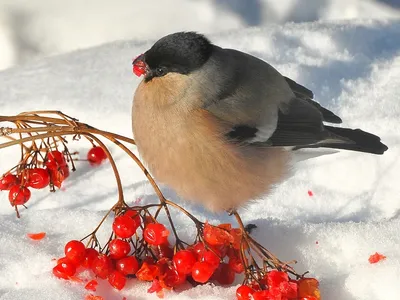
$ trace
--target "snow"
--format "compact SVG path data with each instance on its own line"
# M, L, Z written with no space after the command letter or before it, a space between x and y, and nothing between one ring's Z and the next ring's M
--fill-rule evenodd
M400 208L398 179L400 175L400 107L398 101L400 94L400 23L396 21L354 21L323 21L306 23L264 26L212 34L210 40L222 46L240 49L266 60L284 74L312 89L320 102L340 115L344 121L344 126L359 127L379 135L390 148L383 156L377 156L343 151L298 163L291 177L276 188L272 194L249 205L240 211L245 222L257 224L254 237L284 261L297 260L296 271L308 271L321 282L322 300L370 300L397 299L400 294ZM86 292L81 285L57 280L51 274L52 258L62 256L64 244L71 239L78 239L88 234L117 199L116 187L109 164L94 168L78 161L78 169L64 185L65 189L52 194L45 191L34 191L28 210L22 210L22 218L17 220L4 192L0 194L0 270L0 299L82 299ZM0 103L2 115L16 114L23 111L43 109L56 109L101 129L131 136L130 113L133 92L140 80L131 74L131 58L147 49L154 41L136 39L111 43L36 61L0 72ZM110 146L120 170L128 203L134 203L139 197L142 203L152 203L157 199L142 173L117 147ZM234 299L235 287L217 287L206 285L168 294L166 299ZM146 294L149 284L131 280L126 290L116 293L103 282L97 293L109 299L156 299L155 295ZM162 187L165 194L191 211L201 219L215 223L234 222L233 218L223 214L211 214L198 205L186 203L166 187ZM0 167L5 171L18 161L18 148L0 150ZM173 211L173 215L180 233L190 241L193 229L189 220ZM385 261L372 265L368 263L368 256L378 251L388 257ZM33 242L26 237L26 233L45 231L48 235L43 241ZM81 158L90 145L87 141L70 143L70 149L81 151ZM314 193L312 197L308 195L308 189ZM106 229L111 230L109 220Z
M380 18L400 18L400 10L397 0L306 0L246 0L205 0L199 1L187 0L151 1L129 0L119 0L117 6L113 1L103 0L86 0L83 5L81 0L70 0L66 6L63 0L38 0L34 1L18 0L0 0L0 43L1 47L0 70L16 64L23 64L42 57L94 46L121 39L154 39L171 32L182 30L195 30L205 33L213 33L217 31L235 30L249 26L258 26L274 23L298 22L322 20Z

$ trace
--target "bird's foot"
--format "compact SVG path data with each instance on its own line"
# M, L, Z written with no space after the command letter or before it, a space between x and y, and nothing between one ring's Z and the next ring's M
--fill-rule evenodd
M247 232L249 234L251 234L253 230L257 228L257 225L250 223L251 224L247 224L244 229L246 233Z
M283 262L280 260L273 254L254 239L250 234L253 229L257 228L257 226L253 224L244 225L242 219L236 210L232 210L230 215L234 215L242 231L242 242L239 250L241 259L245 270L245 283L252 283L258 285L261 289L265 289L266 287L263 279L270 270L278 270L293 275L293 277L297 279L303 276L299 274L289 265L297 262L295 261L287 262Z

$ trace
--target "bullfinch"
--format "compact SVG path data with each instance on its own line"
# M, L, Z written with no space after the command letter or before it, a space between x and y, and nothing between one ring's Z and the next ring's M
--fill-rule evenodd
M193 32L178 32L166 36L157 41L152 47L133 61L133 70L136 75L144 77L135 91L132 110L133 134L141 157L156 180L174 189L183 198L199 202L212 211L231 211L266 194L289 174L293 154L303 148L333 148L377 154L382 154L388 149L377 136L361 130L330 126L325 123L337 124L343 122L339 117L313 100L312 91L282 75L268 63L251 55L236 50L222 48L213 44L203 35Z

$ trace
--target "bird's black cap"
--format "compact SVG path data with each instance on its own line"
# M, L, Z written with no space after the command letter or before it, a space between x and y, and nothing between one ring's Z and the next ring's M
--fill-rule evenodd
M152 71L163 67L165 72L175 72L183 74L187 74L199 68L208 60L211 55L213 47L210 41L204 36L195 32L178 32L166 36L157 41L144 55L146 63Z

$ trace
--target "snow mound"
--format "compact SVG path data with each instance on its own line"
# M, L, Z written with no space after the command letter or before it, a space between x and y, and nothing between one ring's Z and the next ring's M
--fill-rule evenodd
M182 30L195 30L206 33L213 33L225 30L235 30L250 26L260 26L273 23L300 22L324 20L400 18L400 11L397 0L308 0L305 6L303 0L204 0L200 1L186 0L173 0L157 2L134 0L120 0L116 3L105 0L86 0L84 4L79 0L70 0L66 6L63 0L38 0L34 1L18 0L1 0L0 5L0 43L2 50L0 61L0 70L16 64L26 63L38 58L72 51L122 39L154 39L172 32Z
M400 276L400 187L398 180L400 173L400 104L400 39L400 23L395 21L361 21L349 23L343 22L320 22L261 27L212 35L210 40L222 46L240 49L266 60L283 73L313 90L317 100L340 115L346 126L361 128L379 135L390 148L383 156L378 156L344 151L299 163L293 176L276 188L270 196L252 203L241 211L244 222L256 224L255 237L283 260L299 260L296 269L300 272L309 270L321 282L322 300L376 300L397 299L400 294L399 282ZM92 230L105 212L118 199L110 167L106 164L94 169L81 162L62 190L54 194L38 191L34 192L27 211L22 210L22 220L17 220L4 192L0 194L0 269L0 299L82 299L85 292L81 286L56 280L51 274L52 258L61 256L64 244L69 240L83 237ZM117 42L46 59L0 72L0 103L2 115L15 114L23 111L45 109L56 109L99 128L130 136L131 130L130 111L133 91L140 81L131 74L131 58L141 53L152 44L148 41L133 40ZM115 147L111 147L121 173L128 203L132 203L140 198L143 204L157 200L154 193L137 167ZM234 299L235 287L217 287L206 285L166 295L168 299ZM146 294L149 285L132 280L122 293L116 293L105 285L100 286L99 293L109 299L156 299L154 295ZM230 216L210 214L199 206L186 203L165 186L166 195L190 210L201 219L213 222L234 222ZM0 151L0 165L4 171L18 160L18 151L7 149ZM179 232L189 238L191 228L189 220L173 212ZM25 238L27 232L47 231L47 237L38 243ZM386 260L374 265L368 264L368 257L377 251L387 256ZM70 143L70 149L85 152L90 143ZM314 196L307 195L310 189Z

